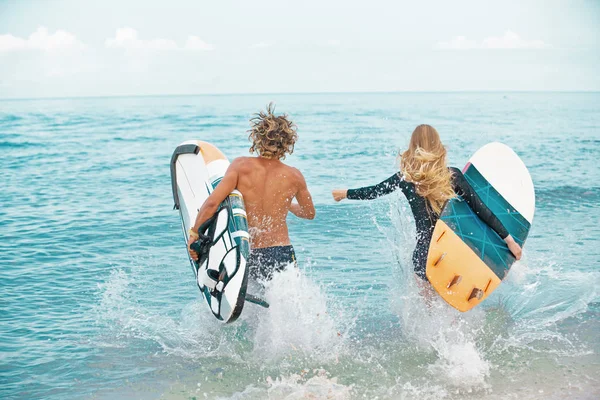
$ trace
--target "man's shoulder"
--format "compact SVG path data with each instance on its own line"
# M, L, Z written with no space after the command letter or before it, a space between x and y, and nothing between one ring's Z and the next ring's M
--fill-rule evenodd
M301 171L297 168L290 166L286 165L287 171L286 171L288 176L289 175L295 182L300 183L304 182L305 180L303 175Z
M254 157L247 157L243 156L245 157L239 157L235 158L231 163L231 167L232 166L235 168L242 168L242 167L250 165L254 159Z
M301 175L301 174L300 170L294 167L289 165L282 162L281 161L278 166L279 169L286 172L286 173L291 174L294 176L296 176Z
M242 163L247 162L256 158L254 157L241 156L236 158L232 161L232 165L234 163Z

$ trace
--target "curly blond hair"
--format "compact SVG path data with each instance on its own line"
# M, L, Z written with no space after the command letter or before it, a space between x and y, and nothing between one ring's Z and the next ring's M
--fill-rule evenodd
M293 153L295 143L298 137L297 132L297 127L293 122L289 120L286 114L274 116L275 106L270 102L265 111L260 111L250 120L251 124L251 128L249 131L249 140L253 143L249 151L252 153L256 152L262 157L270 159L285 159L286 155Z
M446 150L441 141L438 132L431 125L419 125L413 132L408 149L400 155L400 168L405 180L415 183L416 193L427 200L429 207L435 214L439 215L446 201L456 196L451 184L452 174L446 164Z

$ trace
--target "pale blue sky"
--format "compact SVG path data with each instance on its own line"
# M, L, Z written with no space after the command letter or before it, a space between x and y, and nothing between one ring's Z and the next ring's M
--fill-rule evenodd
M0 98L175 94L391 91L532 90L600 90L600 0L556 1L345 1L290 1L278 0L234 1L171 0L167 1L0 0Z

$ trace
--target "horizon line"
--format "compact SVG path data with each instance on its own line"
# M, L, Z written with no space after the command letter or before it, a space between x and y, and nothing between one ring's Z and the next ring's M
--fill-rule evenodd
M362 95L377 94L437 94L464 93L600 93L600 90L520 90L512 89L504 90L489 89L485 90L409 90L387 91L351 91L313 92L241 92L219 93L176 94L135 94L113 95L89 95L34 97L0 97L0 101L50 100L100 99L121 98L141 98L164 97L199 97L222 96L250 96L273 95L354 95L358 94Z

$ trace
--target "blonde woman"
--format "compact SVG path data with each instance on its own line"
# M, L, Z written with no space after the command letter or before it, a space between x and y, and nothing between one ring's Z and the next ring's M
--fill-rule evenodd
M458 195L462 197L478 216L494 230L505 242L517 260L521 258L521 249L499 220L482 201L467 181L460 170L446 165L446 150L442 143L436 130L428 125L419 125L412 134L408 150L400 155L400 171L377 185L355 189L336 189L331 192L336 202L344 199L361 200L371 200L401 189L408 200L415 219L417 236L417 243L413 255L414 273L426 281L425 270L429 245L435 225L446 201Z

